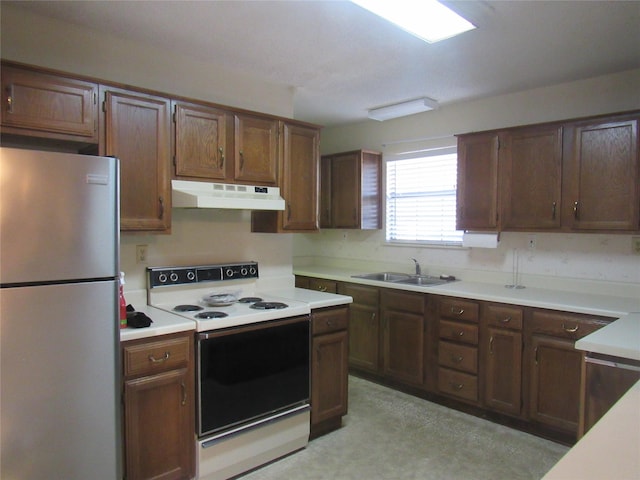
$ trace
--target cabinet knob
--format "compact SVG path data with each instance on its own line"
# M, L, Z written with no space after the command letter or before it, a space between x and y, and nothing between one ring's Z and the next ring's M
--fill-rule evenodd
M552 204L552 220L555 220L556 218L556 204L555 200Z
M459 316L463 314L465 310L461 308L457 309L456 309L453 307L451 307L450 310L452 314Z
M462 362L463 358L464 357L459 355L457 356L452 354L451 357L452 362L457 363L458 363Z
M508 316L510 317L505 317L499 320L500 322L504 324L509 323L512 319L512 317Z
M569 333L573 333L577 332L579 328L579 324L576 324L575 327L566 327L564 323L562 323L562 327L565 332Z

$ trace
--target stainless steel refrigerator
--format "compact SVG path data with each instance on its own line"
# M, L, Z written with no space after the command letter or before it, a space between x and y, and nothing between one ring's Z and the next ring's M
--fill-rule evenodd
M0 476L3 480L113 480L122 478L120 418L118 292L119 248L119 163L114 158L0 148L0 447L1 451Z

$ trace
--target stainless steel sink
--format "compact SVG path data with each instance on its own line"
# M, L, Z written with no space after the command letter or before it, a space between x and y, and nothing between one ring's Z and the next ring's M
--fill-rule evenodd
M354 275L351 277L385 282L401 284L424 286L432 286L445 284L455 280L453 278L449 280L437 277L425 275L414 275L392 272L380 272L376 273Z
M391 282L396 282L401 280L405 280L411 278L409 274L390 272L378 272L380 273L375 273L356 275L351 276L354 278L359 278L378 281Z
M449 282L449 280L442 279L438 277L426 276L410 276L409 278L397 280L394 283L410 284L411 285L428 286L441 285Z

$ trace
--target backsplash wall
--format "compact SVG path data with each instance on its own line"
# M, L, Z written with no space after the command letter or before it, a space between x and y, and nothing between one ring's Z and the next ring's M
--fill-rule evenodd
M431 275L452 274L464 280L511 284L513 279L514 249L518 250L519 266L519 283L532 287L557 288L623 296L640 295L640 256L631 253L631 235L535 233L535 249L528 249L529 233L501 233L498 247L494 249L474 248L427 248L420 246L400 246L384 244L384 231L323 230L320 234L295 236L294 245L294 265L317 264L361 269L363 273L384 269L413 273L414 264L411 258L416 258L421 264L423 272Z

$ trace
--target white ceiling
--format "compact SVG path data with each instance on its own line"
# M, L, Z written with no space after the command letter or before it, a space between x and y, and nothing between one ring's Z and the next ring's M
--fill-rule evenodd
M640 1L460 1L446 2L478 26L476 30L436 44L428 44L347 1L258 1L237 0L233 1L48 1L17 2L22 8L158 47L295 88L294 118L325 125L334 125L367 119L367 109L424 96L434 98L443 106L449 103L518 91L596 76L640 67Z

